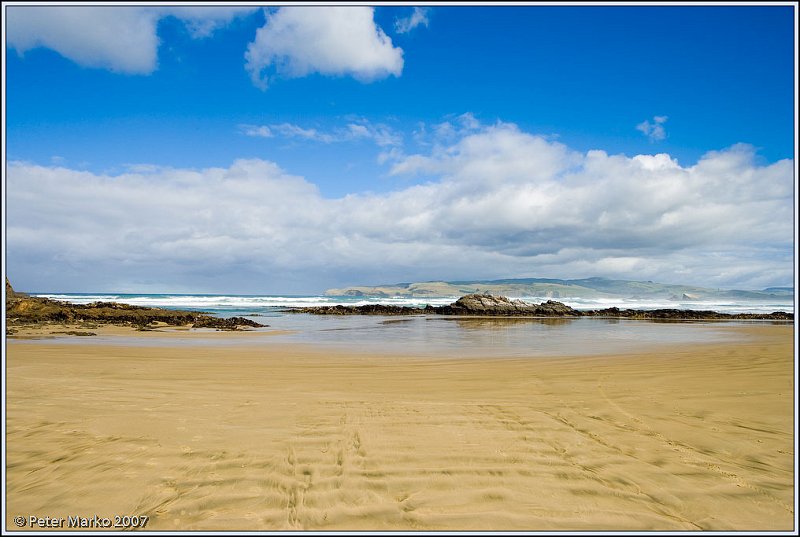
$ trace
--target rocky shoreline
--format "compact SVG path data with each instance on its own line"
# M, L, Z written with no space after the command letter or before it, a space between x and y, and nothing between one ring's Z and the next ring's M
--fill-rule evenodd
M189 326L193 328L211 328L219 330L234 331L268 326L242 317L221 318L202 312L145 307L111 302L97 302L84 305L67 303L39 297L33 297L15 291L6 279L6 333L13 336L17 328L53 324L74 324L89 329L102 325L130 326L139 330L154 330L159 324L170 326ZM90 332L80 332L72 335L95 335Z
M84 336L96 335L91 330L103 325L128 326L141 331L155 330L160 326L206 328L228 331L236 331L267 326L243 317L220 318L204 312L146 307L110 302L97 302L84 305L67 303L16 292L6 280L6 335L14 335L19 328L40 327L50 325L69 325L74 329L65 333ZM644 310L610 308L595 310L578 310L559 302L551 300L538 304L487 294L471 294L462 297L450 305L420 308L375 304L360 306L329 306L286 308L285 312L321 315L376 315L387 316L422 315L516 317L578 318L583 317L666 320L764 320L793 321L794 314L780 311L767 314L728 314L710 311L670 309Z
M433 307L429 305L423 308L374 304L361 306L325 306L294 308L288 308L286 311L319 315L384 315L388 316L428 314L434 315L467 316L587 317L637 319L676 320L772 320L793 321L793 314L780 311L767 314L729 314L710 311L671 309L644 310L609 308L594 310L577 310L557 301L549 300L540 304L533 304L500 296L485 294L470 294L462 297L450 305Z

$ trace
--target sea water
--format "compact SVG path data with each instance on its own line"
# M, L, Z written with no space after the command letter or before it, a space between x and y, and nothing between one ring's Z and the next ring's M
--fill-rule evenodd
M282 315L281 310L290 307L305 307L338 305L357 306L376 304L416 307L448 305L456 301L459 296L441 297L363 297L308 295L303 296L253 295L169 294L63 293L38 293L34 295L79 304L86 304L99 301L117 302L141 306L204 311L222 316ZM665 299L587 298L558 298L558 301L578 310L602 309L612 307L648 310L665 309L711 310L721 313L770 313L775 311L794 312L793 297L768 302L736 301L731 299L711 301L677 301ZM514 297L532 303L540 303L551 299L544 297L528 296Z
M134 294L50 294L35 295L80 304L102 301L111 301L143 306L203 311L223 317L242 316L270 326L260 330L286 332L265 338L204 338L201 332L190 341L207 345L222 345L299 343L343 349L356 349L366 352L407 353L436 356L542 356L632 352L650 345L733 341L743 337L741 331L732 331L730 327L743 322L717 322L711 321L673 322L621 319L575 318L469 318L432 315L390 316L348 316L289 313L286 308L307 306L386 304L415 307L447 305L455 301L458 297L412 298L405 297L381 298L311 296ZM767 313L779 310L793 312L793 303L754 304L750 303L644 301L563 299L564 303L578 309L595 309L611 307L646 309L671 308L711 310L728 313ZM70 338L70 342L151 345L165 344L164 339L128 338L123 339L97 336L90 338ZM538 303L547 299L539 297L520 297L528 302ZM188 340L180 339L166 344L186 344Z

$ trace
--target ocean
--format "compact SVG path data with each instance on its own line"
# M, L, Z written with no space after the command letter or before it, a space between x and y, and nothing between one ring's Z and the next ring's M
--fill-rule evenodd
M308 306L386 304L417 307L446 305L455 301L458 297L416 298L398 297L386 298L307 296L142 294L87 293L42 293L34 295L81 304L102 301L111 301L143 306L202 311L224 317L243 316L269 326L265 331L281 330L287 333L263 339L262 344L297 343L352 349L354 345L365 352L404 353L437 356L542 356L587 354L617 352L633 352L645 345L729 341L737 336L728 328L733 324L766 322L762 321L720 322L662 322L637 320L582 318L572 319L464 318L431 315L397 316L322 316L287 312L286 308ZM710 310L728 313L767 313L775 311L794 312L791 301L766 304L723 302L680 302L670 301L559 299L575 309L595 309L611 307L647 309L672 308ZM192 341L210 345L252 344L253 339L205 338L199 333ZM81 342L115 343L102 337L80 338ZM135 338L116 341L122 344L155 344ZM542 297L518 297L528 302L538 303L548 299Z
M264 315L268 316L283 315L281 310L290 307L300 307L342 305L358 306L376 304L416 307L447 305L457 300L458 296L413 298L405 297L389 297L385 298L309 295L222 295L200 294L134 294L112 293L36 293L33 295L80 304L86 304L99 301L110 301L142 306L204 311L225 317L236 316ZM794 312L793 298L768 302L736 301L731 300L711 301L677 301L665 299L559 298L558 301L579 310L600 309L613 307L649 310L670 308L696 310L710 310L722 313L770 313L776 311ZM544 302L550 298L531 296L514 297L532 303Z

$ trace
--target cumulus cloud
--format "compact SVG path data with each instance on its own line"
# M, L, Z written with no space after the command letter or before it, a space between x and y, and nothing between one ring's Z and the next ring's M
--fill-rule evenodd
M253 125L245 124L239 126L240 132L248 136L270 138L274 137L293 138L329 144L366 139L370 140L380 147L395 146L402 144L402 137L387 125L383 124L374 124L363 118L349 123L345 127L341 127L328 131L323 131L313 128L305 128L295 124L289 123L262 125Z
M595 150L583 153L503 122L471 132L440 151L404 156L394 166L394 174L423 173L431 180L384 194L353 194L337 199L325 199L310 180L287 173L276 164L260 160L240 160L225 168L201 169L140 168L122 175L107 176L60 167L11 162L7 174L7 242L9 275L25 274L37 289L118 290L135 282L154 282L166 290L189 281L191 290L212 289L222 292L314 292L331 286L423 279L489 278L534 275L565 278L599 276L750 288L789 284L793 276L793 161L785 160L768 165L756 165L753 148L744 144L709 153L692 166L682 166L667 154L623 156Z
M182 20L195 38L208 37L216 29L230 22L233 18L254 11L250 8L187 7L155 8L127 6L8 6L7 11L7 44L21 54L38 47L49 48L84 67L103 68L116 72L128 74L148 74L156 69L159 40L157 34L157 23L163 17L174 16Z
M398 18L395 22L395 31L401 34L407 33L421 25L428 26L429 22L428 15L429 9L421 7L414 7L412 13L408 17L402 18Z
M286 78L298 78L314 73L336 76L351 76L363 82L368 82L393 75L400 76L403 66L403 50L393 46L391 39L374 23L373 8L360 6L342 7L283 7L267 14L266 24L257 31L255 40L249 45L245 55L246 67L255 85L265 90L275 76Z
M667 116L654 116L652 124L647 120L646 120L636 126L636 129L640 131L648 137L651 142L660 141L666 138L666 133L664 125L668 118Z
M46 47L54 50L63 56L85 67L105 68L118 72L132 74L148 74L156 68L158 41L155 28L159 17L156 12L138 7L38 6L9 6L7 10L7 44L21 53L37 47Z

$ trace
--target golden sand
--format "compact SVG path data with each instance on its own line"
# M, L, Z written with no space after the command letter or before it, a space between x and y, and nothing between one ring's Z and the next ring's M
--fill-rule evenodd
M792 530L794 521L793 326L735 327L753 336L745 343L659 347L637 355L535 359L432 359L333 353L301 346L143 347L7 342L7 529L14 530L13 516L44 517L146 515L149 530L293 530Z

